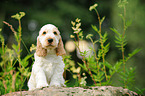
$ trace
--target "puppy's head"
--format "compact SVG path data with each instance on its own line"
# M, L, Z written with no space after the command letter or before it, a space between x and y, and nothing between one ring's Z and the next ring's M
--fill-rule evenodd
M62 40L60 34L59 30L55 26L51 24L46 24L48 25L44 25L40 30L39 35L37 38L37 45L36 54L39 56L45 56L47 55L47 51L48 49L52 49L56 50L56 55L63 55L65 54L65 50L64 49Z

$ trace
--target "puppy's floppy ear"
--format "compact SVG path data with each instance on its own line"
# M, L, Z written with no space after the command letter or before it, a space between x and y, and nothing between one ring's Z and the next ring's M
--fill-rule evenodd
M47 55L47 49L44 49L41 44L39 40L39 37L37 37L37 44L36 53L39 57L43 57Z
M58 55L62 56L60 55L65 55L66 54L62 40L61 35L60 37L58 47L56 49L56 53L57 57Z

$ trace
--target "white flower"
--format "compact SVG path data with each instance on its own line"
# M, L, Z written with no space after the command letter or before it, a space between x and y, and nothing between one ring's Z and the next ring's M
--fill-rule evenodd
M99 4L95 4L91 6L90 6L89 10L91 11L97 7L98 5Z
M71 21L71 23L74 27L75 26L75 22Z
M82 78L81 79L80 83L82 86L86 86L87 83L85 79L88 77L84 77Z
M74 31L78 29L74 28L76 27L72 27L72 28Z
M77 23L79 24L76 24L76 29L78 29L81 25L81 23Z
M75 31L73 32L77 34L82 30L82 29L80 28Z
M75 36L74 35L70 35L70 38L74 38Z
M82 21L78 18L77 17L76 22L80 23L78 22Z

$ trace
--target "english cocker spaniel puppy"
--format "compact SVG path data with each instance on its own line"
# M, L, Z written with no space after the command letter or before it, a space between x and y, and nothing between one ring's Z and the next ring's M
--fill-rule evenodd
M33 90L37 88L40 88L48 86L56 86L58 87L65 86L64 81L65 83L64 77L63 79L63 74L65 65L62 59L61 55L64 55L65 53L65 52L62 40L60 34L59 30L55 26L51 24L47 24L42 27L37 38L37 46L36 53L34 55L35 61L33 65L31 75L29 80L28 83L29 90Z

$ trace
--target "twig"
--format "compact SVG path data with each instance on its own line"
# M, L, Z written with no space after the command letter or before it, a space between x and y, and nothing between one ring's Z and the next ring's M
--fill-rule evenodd
M15 35L17 33L12 26L13 25L11 25L5 21L3 21L3 23L9 26L12 31L12 33L13 31Z

